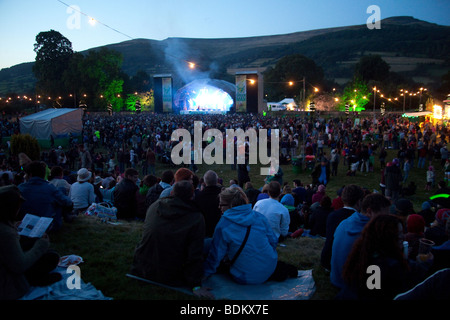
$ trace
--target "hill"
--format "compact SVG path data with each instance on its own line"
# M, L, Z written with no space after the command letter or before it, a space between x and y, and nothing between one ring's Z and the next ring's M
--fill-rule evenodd
M180 72L179 63L186 65L186 61L194 61L201 70L217 78L225 79L230 77L226 70L238 68L266 68L275 64L279 58L289 54L300 53L312 59L323 68L327 79L343 84L352 76L354 65L362 55L379 54L391 66L391 70L419 83L439 87L440 77L450 69L449 53L450 49L450 27L426 22L410 17L394 17L381 20L381 29L368 29L366 25L339 27L277 35L241 38L210 39L170 38L160 41L148 39L135 39L105 46L121 52L124 58L123 71L131 76L141 69L151 75L161 73L171 73L186 81ZM10 92L23 93L32 91L35 81L31 70L33 62L29 62L0 70L0 95Z

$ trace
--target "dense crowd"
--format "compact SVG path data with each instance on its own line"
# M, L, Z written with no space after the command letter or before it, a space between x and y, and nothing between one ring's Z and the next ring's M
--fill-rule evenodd
M111 116L86 114L83 119L83 130L80 136L70 137L68 147L55 146L53 139L50 150L43 152L40 160L34 162L25 154L13 155L8 144L2 145L1 154L1 202L18 201L7 206L0 235L10 241L12 220L19 220L27 213L54 218L48 233L57 232L63 223L69 223L95 203L109 203L117 208L117 219L142 221L144 225L143 238L136 248L132 271L139 276L170 285L190 285L197 296L213 297L202 285L202 278L217 272L228 272L236 282L254 284L270 280L281 281L296 274L296 268L279 260L275 249L280 242L301 236L322 237L326 239L322 253L321 264L330 274L331 283L340 289L339 299L392 299L447 267L450 249L449 232L450 208L426 200L417 214L405 196L413 195L417 186L409 178L410 170L422 170L427 180L425 187L438 193L448 193L447 181L436 181L436 169L446 171L449 164L447 146L448 128L443 124L414 123L394 115L378 118L268 116L244 114L220 115L115 114ZM250 180L247 163L232 165L232 169L237 171L237 180L224 181L216 172L210 170L200 177L194 162L177 169L173 166L159 174L155 172L160 164L171 164L170 153L176 141L170 141L173 130L184 128L194 135L194 121L203 121L203 130L216 129L223 133L225 146L227 129L266 129L270 143L271 130L279 129L280 163L311 169L311 183L298 180L285 181L281 168L265 179L264 185L254 186ZM37 257L44 255L38 272L17 275L0 289L0 297L19 298L30 284L47 284L59 280L51 271L56 256L41 239L21 249ZM373 174L373 179L380 179L381 193L374 193L355 185L348 185L339 190L337 198L327 193L327 184L339 171L351 176L359 172L374 173L375 161L379 161L381 172ZM372 264L380 265L388 276L381 281L390 285L378 291L367 290L365 268ZM435 245L433 253L422 260L418 259L421 238L432 239ZM18 122L3 119L2 137L18 132ZM9 263L1 262L0 273L9 277ZM2 245L1 254L17 256L19 251L11 252ZM29 258L28 268L36 264L36 259ZM387 156L387 149L397 154L392 159ZM436 159L440 159L440 168L433 168ZM404 253L403 240L407 241L408 251ZM360 251L368 254L359 258ZM203 141L204 147L212 141ZM241 249L243 237L245 248Z

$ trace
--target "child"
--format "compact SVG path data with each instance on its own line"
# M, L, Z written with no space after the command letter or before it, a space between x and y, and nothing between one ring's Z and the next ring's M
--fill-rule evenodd
M433 166L429 166L427 173L427 178L426 176L427 182L426 186L425 190L426 190L430 191L434 181L435 175Z

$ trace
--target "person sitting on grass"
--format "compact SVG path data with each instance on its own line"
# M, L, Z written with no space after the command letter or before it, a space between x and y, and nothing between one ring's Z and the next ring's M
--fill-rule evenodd
M19 189L14 185L0 187L0 203L2 203L2 209L0 215L0 300L10 300L22 298L29 291L31 286L47 286L62 279L61 273L52 272L58 265L60 257L56 251L49 249L49 238L46 233L40 238L32 238L21 236L17 233L16 225L20 208L25 200L22 196Z
M277 245L278 239L265 217L259 213L253 210L243 190L239 188L227 188L220 193L220 207L223 214L216 228L208 255L204 265L205 278L217 272L229 274L239 284L260 284L269 280L282 281L289 277L296 277L298 272L294 266L278 261Z
M193 203L194 189L193 184L189 181L184 180L174 183L171 195L160 199L150 206L145 217L143 235L135 250L132 267L130 273L136 276L167 285L171 286L192 288L193 294L197 296L210 298L214 297L207 288L201 287L203 272L203 258L205 231L205 222L202 214Z

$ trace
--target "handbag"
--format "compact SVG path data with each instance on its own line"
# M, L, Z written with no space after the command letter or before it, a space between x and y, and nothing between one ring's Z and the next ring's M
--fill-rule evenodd
M111 220L117 220L117 208L112 205L111 203L107 202L102 202L100 203L92 203L86 211L86 215L89 215L96 216L104 221Z
M217 270L217 273L222 273L229 274L231 267L237 259L245 246L246 243L252 226L248 226L247 229L245 237L240 247L236 253L232 260L223 260L220 264Z

